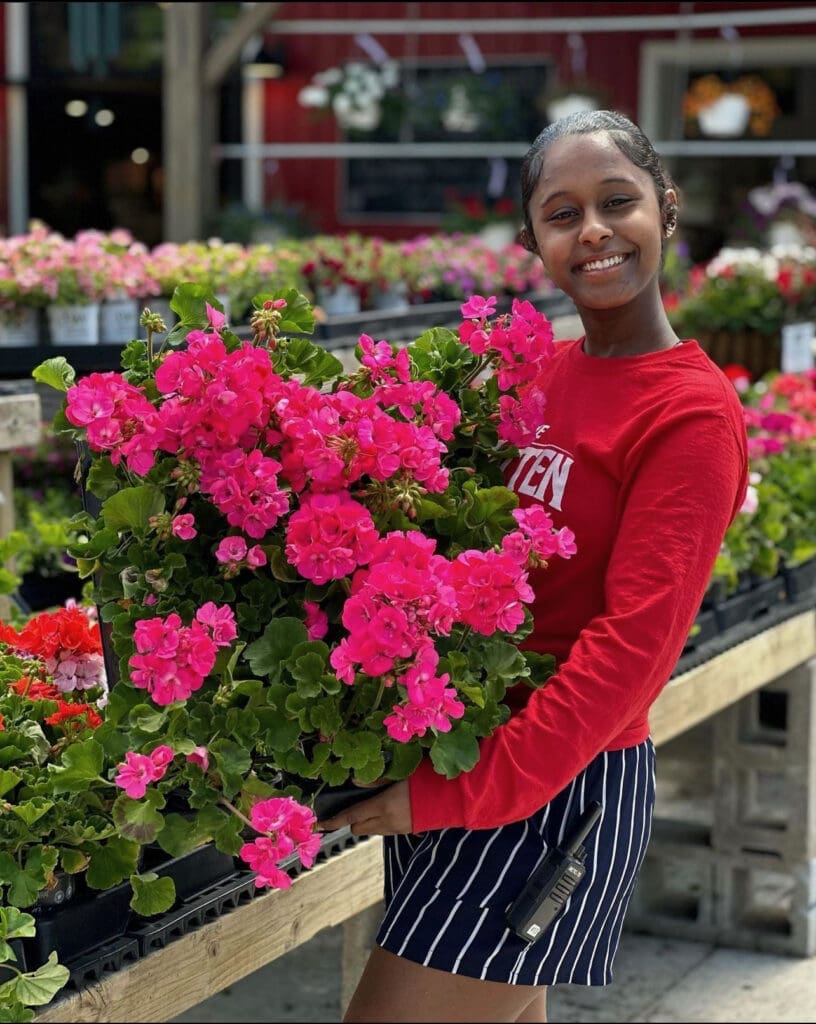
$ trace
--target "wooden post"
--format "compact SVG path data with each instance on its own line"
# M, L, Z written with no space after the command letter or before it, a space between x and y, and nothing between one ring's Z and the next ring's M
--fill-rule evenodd
M164 181L163 203L164 237L166 241L182 242L199 239L203 236L205 215L217 209L216 174L212 151L216 139L217 91L223 79L239 58L244 44L267 24L280 3L258 3L250 5L238 16L225 36L208 49L208 30L212 3L169 3L164 11L163 126Z
M0 537L7 536L14 528L14 487L12 463L12 450L36 444L40 438L41 420L40 397L35 393L14 395L0 395ZM0 618L7 616L9 609L7 596L0 594Z

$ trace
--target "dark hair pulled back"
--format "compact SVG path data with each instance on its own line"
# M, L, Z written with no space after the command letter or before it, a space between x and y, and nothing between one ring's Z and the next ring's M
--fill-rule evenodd
M653 180L663 221L664 241L671 235L677 225L677 208L675 203L666 199L666 191L677 188L648 138L637 125L618 112L605 110L595 110L572 114L551 123L535 139L523 160L521 168L521 194L524 222L519 241L528 251L537 252L529 209L531 200L540 178L546 153L551 144L568 136L606 133L630 161L647 172Z

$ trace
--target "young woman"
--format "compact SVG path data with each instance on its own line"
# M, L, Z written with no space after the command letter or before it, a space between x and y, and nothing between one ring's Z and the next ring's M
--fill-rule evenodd
M424 761L413 775L323 824L334 829L348 823L356 835L386 835L386 915L366 969L348 1010L346 1021L546 1021L546 986L558 983L601 985L609 983L623 919L648 842L654 798L654 751L649 737L648 712L678 660L699 606L725 531L741 505L747 481L746 439L741 409L733 387L693 340L679 340L667 320L658 290L664 247L676 225L677 193L649 141L631 121L612 111L572 115L545 128L522 162L523 243L539 256L553 283L574 300L585 336L559 345L543 383L549 401L538 439L508 469L508 482L525 506L540 501L556 523L575 530L578 556L554 561L532 581L538 596L531 647L557 655L557 672L540 691L516 686L514 716L484 742L474 770L448 781ZM586 840L586 873L553 923L530 944L507 929L505 913L547 850L560 843L592 800L602 804L602 816Z

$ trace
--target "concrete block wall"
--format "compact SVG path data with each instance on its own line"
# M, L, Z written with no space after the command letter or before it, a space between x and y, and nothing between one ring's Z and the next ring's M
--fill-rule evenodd
M811 661L722 712L710 721L704 743L688 743L688 752L698 785L697 800L707 804L707 814L690 816L689 801L658 800L651 842L625 923L629 930L796 956L816 955L816 678L816 661ZM658 749L658 779L661 771L661 757ZM679 759L675 744L674 763Z

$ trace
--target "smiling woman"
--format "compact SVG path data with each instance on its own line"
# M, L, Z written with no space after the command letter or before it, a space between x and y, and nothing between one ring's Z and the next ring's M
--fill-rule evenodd
M677 196L650 143L635 125L616 113L596 111L555 121L535 140L522 165L523 243L541 259L553 282L575 301L586 336L561 343L539 379L547 394L546 420L505 468L505 479L522 506L574 524L579 555L532 578L534 626L525 646L554 652L557 668L545 687L532 694L516 685L508 695L516 714L481 742L477 766L453 780L440 779L423 760L409 778L331 819L332 827L350 823L355 834L385 834L386 915L371 957L345 1020L546 1020L546 986L557 983L603 985L610 982L621 926L648 842L654 795L654 756L647 715L685 645L725 532L741 506L748 476L745 429L736 391L693 340L680 345L660 300L659 277L665 243L675 228ZM546 879L536 874L553 848L561 848L593 801L602 806L600 819L583 839L586 873L533 941L508 913L531 878L545 896Z

